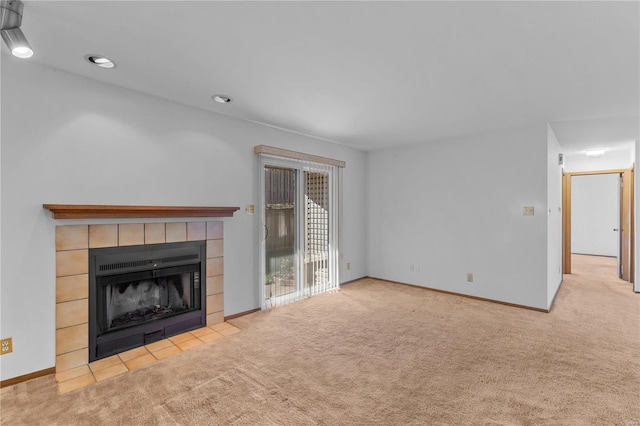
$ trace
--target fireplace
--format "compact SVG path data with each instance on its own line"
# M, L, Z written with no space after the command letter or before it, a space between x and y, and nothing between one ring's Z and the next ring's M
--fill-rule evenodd
M147 344L206 325L206 287L203 280L206 275L206 241L190 241L185 242L89 249L89 362Z

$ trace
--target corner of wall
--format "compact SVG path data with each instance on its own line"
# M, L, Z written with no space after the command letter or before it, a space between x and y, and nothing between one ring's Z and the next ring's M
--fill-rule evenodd
M558 290L562 282L562 167L559 163L559 155L562 151L562 148L551 125L547 122L547 241L547 309L550 310Z

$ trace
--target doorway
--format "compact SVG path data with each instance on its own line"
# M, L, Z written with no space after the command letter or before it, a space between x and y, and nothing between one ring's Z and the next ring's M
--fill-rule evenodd
M284 304L338 287L337 253L338 229L337 190L338 169L334 166L289 159L262 156L260 161L261 181L261 201L260 208L263 231L260 252L260 297L262 309Z
M618 219L617 226L609 226L610 232L614 232L618 241L613 243L617 246L617 269L619 278L629 282L634 282L634 261L635 257L634 242L634 202L633 198L634 190L633 168L603 171L581 172L563 173L563 273L570 274L571 270L572 239L572 193L575 179L585 176L611 175L609 181L619 182L618 190L615 195L615 206L610 207L617 209L616 215ZM580 191L580 186L578 182L576 190ZM613 253L612 248L607 248L608 252ZM588 239L593 239L591 234ZM576 223L576 226L584 225Z

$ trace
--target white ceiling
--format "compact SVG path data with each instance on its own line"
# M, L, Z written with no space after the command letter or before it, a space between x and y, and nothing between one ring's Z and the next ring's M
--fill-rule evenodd
M31 60L66 71L208 110L341 143L365 150L451 137L536 122L551 122L564 148L574 150L625 143L640 138L640 2L361 2L67 1L26 1L22 28L37 54ZM90 66L82 57L93 52L116 60L118 67L109 71ZM212 102L211 94L227 94L235 100L226 106Z

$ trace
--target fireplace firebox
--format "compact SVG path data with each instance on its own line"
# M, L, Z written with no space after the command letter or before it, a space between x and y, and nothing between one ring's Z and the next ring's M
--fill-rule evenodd
M137 246L90 249L89 254L89 358L90 362L206 325L206 290L204 280L206 273L206 245L204 241L195 241Z

